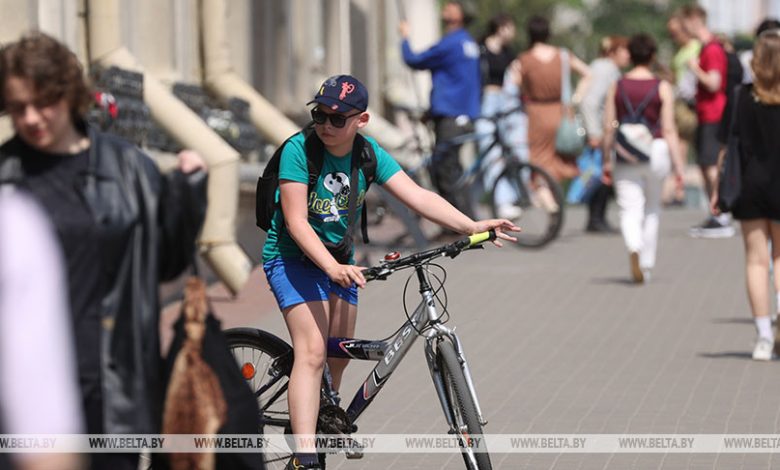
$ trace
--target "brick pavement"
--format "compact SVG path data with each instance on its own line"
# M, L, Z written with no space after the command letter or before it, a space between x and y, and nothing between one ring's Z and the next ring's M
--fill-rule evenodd
M744 289L741 239L695 240L687 237L687 227L700 220L701 212L680 209L666 212L662 220L658 263L651 282L641 287L628 283L628 262L620 237L584 235L582 209L569 210L562 238L542 251L491 248L446 261L452 322L464 343L482 406L489 422L486 433L776 433L780 424L778 363L756 363L750 360L754 332ZM418 342L359 423L362 433L441 433L446 428ZM741 455L689 454L493 454L494 468L516 469L735 468L768 468L780 465L780 459L766 454ZM230 301L220 286L212 287L215 308L227 326L256 325L288 338L259 270L237 301ZM383 284L374 284L362 292L358 337L386 337L402 321L401 294L404 278L399 275ZM329 469L393 468L418 469L463 467L458 454L378 454L353 462L339 456L329 459ZM354 362L348 369L342 393L348 397L370 370L371 364Z

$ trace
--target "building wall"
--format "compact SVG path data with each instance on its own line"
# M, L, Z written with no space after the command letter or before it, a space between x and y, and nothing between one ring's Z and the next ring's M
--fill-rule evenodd
M770 16L780 17L780 0L700 0L699 4L708 11L708 24L713 31L730 35L741 34L751 35L757 26L765 17Z
M431 80L427 72L412 73L402 64L397 26L401 11L405 12L412 29L412 45L417 50L428 47L439 38L437 0L227 0L228 46L236 72L276 106L291 117L305 113L304 106L324 78L334 73L351 73L362 79L369 88L372 108L383 111L384 98L407 100L406 104L426 106ZM165 83L178 82L199 83L202 75L200 51L198 2L191 0L118 0L120 11L120 34L125 46L147 70ZM86 29L83 14L87 0L0 0L0 43L16 40L23 31L40 29L58 38L70 47L83 62L87 61Z

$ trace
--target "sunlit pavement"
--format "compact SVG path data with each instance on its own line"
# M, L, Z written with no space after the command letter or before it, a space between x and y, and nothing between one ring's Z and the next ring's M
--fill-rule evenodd
M503 434L705 434L776 433L780 424L780 363L755 363L750 358L755 333L744 289L742 238L716 240L690 239L686 229L703 219L703 212L687 209L671 209L663 214L657 266L648 285L630 284L628 259L620 236L585 235L583 208L569 209L562 238L540 251L490 247L440 262L448 271L447 290L451 320L463 342L484 413L489 421L484 432ZM362 433L446 433L446 425L418 342L358 424ZM780 464L780 460L768 454L506 454L492 454L493 468L585 468L769 468ZM260 269L236 301L231 299L220 285L211 286L213 304L225 327L254 326L288 337ZM361 293L357 337L380 338L388 335L405 320L401 298L406 275L399 273L384 283L372 283ZM399 468L409 469L464 468L459 453L447 454L367 454L363 460L349 461L340 455L328 459L328 469ZM347 402L372 366L355 362L348 368L342 393ZM406 296L410 309L417 300L414 286ZM165 316L169 323L176 306L171 306ZM616 212L610 213L612 223L618 222Z

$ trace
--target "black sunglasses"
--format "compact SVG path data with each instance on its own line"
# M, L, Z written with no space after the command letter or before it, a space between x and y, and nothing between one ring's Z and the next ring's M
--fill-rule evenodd
M345 126L348 119L355 116L361 114L360 112L355 114L345 116L338 114L328 114L322 111L318 108L313 108L311 111L311 115L312 119L315 123L320 125L324 124L328 119L334 128L342 128Z

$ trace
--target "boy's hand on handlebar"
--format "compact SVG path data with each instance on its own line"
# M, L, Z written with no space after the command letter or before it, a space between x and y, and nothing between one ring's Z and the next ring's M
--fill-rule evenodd
M521 228L517 226L511 221L507 219L486 219L488 220L476 221L472 230L472 234L484 232L490 230L495 230L496 234L496 238L493 242L494 245L498 247L502 247L501 239L512 242L517 242L516 238L509 235L504 232L520 232Z
M354 282L359 288L364 288L366 284L366 280L362 272L366 268L347 264L335 264L326 270L326 273L331 280L336 283L345 288L349 288Z

